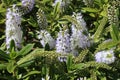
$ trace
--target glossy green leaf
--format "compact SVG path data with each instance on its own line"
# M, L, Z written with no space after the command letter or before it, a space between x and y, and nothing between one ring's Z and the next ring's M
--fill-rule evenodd
M67 60L67 64L66 62L68 70L70 69L73 63L72 59L72 55L68 55Z
M120 41L112 41L111 39L111 41L100 43L102 44L98 45L97 51L106 49L110 49L114 47L118 44L120 43Z
M16 53L13 47L10 53L10 57L11 59L15 59L17 54L17 51Z
M34 45L35 44L27 44L26 46L21 49L23 50L20 50L17 54L17 56L21 55L22 56L28 54L32 49Z
M28 60L30 61L26 61L22 63L20 61L17 66L18 67L27 67L31 65L33 62L34 64L34 60ZM22 64L19 64L20 63Z
M15 61L10 61L7 66L7 71L10 73L14 73L15 67L16 69Z
M27 20L29 24L33 27L38 27L38 24L36 20L31 16L30 15L30 19Z
M90 8L86 7L87 8L81 8L85 11L90 12L99 12L99 10L94 8Z
M58 2L55 6L53 12L53 13L55 16L59 14L60 12L60 3Z
M5 54L7 53L1 50L0 51L0 58L4 59L5 60L11 59L10 58L8 54Z
M85 68L85 64L83 63L78 63L80 64L76 64L72 65L71 69L77 69L81 70Z
M15 43L13 39L12 41L11 39L10 44L9 52L11 52L15 50Z
M42 72L38 71L31 71L29 72L25 75L22 77L25 78L32 75L36 74L40 74Z
M110 25L110 32L111 36L114 41L118 41L120 39L119 34L119 28L118 30L117 26L113 25Z

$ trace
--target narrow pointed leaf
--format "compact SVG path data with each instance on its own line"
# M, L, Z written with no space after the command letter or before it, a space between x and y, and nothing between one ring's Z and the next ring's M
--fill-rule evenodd
M15 62L16 61L10 61L7 66L7 70L9 73L13 73L16 67Z
M107 41L109 42L104 42L99 45L98 44L98 48L97 51L107 49L113 48L115 46L120 43L120 41Z
M5 60L11 59L10 58L8 54L5 54L7 53L1 50L0 51L0 58L4 59Z
M35 44L30 44L26 45L23 49L22 47L22 50L19 51L17 55L17 56L22 55L22 56L28 54L28 52L30 52L34 45Z
M40 74L42 72L38 71L30 71L29 73L23 76L23 78L25 78L32 75L36 74Z
M118 26L112 25L110 27L110 33L113 40L115 41L119 40L119 31L117 30L120 30L116 27Z
M72 63L72 55L69 55L67 59L67 68L70 69L72 65L73 61Z

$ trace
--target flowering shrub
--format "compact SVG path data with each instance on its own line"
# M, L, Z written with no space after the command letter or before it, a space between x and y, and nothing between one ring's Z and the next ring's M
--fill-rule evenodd
M120 0L1 0L0 3L0 80L119 80L120 78L120 32L119 24L120 20L120 16L119 12L120 8Z

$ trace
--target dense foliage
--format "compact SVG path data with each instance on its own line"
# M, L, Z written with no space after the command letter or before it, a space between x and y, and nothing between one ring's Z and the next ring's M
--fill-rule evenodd
M120 13L119 15L120 7L120 0L54 0L1 0L0 3L0 80L120 80L120 30L119 26L120 20Z

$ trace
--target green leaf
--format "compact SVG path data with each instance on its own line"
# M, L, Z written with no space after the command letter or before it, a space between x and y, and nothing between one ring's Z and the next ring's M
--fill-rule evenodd
M48 69L47 64L44 64L42 68L42 72L40 72L44 75L47 75L49 70Z
M118 30L117 26L113 25L110 25L110 32L111 36L114 41L118 41L120 39L119 36L119 30L118 32L119 28Z
M11 39L10 44L9 52L12 52L15 48L15 43L13 39L12 41Z
M98 5L100 8L103 4L102 3L102 0L95 0L94 3Z
M53 12L54 18L58 18L56 17L59 16L60 10L60 2L58 2L54 8Z
M6 11L6 9L2 7L4 6L1 4L0 5L0 13L5 13Z
M34 60L28 60L30 61L25 61L24 63L18 62L20 63L22 64L18 64L17 67L27 67L31 65L33 62L34 64Z
M106 3L108 3L108 0L102 0Z
M97 29L97 30L94 35L94 41L97 42L99 41L99 38L102 33L105 26L107 22L107 18L106 17L102 17L104 18L100 21L100 24Z
M67 64L66 62L68 70L70 69L73 63L72 60L72 55L68 55L67 60Z
M35 44L27 44L26 46L22 48L23 49L19 51L17 55L18 56L22 56L28 54L28 52L30 52L34 45Z
M31 16L30 15L30 19L27 20L29 24L33 27L38 27L38 24L36 20Z
M40 74L42 72L38 71L31 71L29 72L25 75L22 77L25 78L35 74Z
M9 73L13 73L16 67L15 62L16 61L10 61L7 66L7 70Z
M120 41L112 41L111 39L111 41L100 43L102 44L98 45L97 51L107 49L113 48L115 46L120 43Z
M73 64L71 68L72 69L77 69L81 70L85 68L85 64L84 63L80 63L78 64Z
M102 7L104 7L104 9L105 10L101 11L100 15L104 17L108 17L108 7L106 5Z
M5 21L5 19L1 19L0 22L0 24L3 24Z
M4 2L5 6L5 7L9 7L9 5L14 4L12 3L16 2L16 0L1 0L3 4Z
M10 53L10 57L11 59L15 59L16 58L16 54L17 54L15 51L14 47L13 47Z
M5 54L7 53L1 50L0 51L0 58L4 59L5 60L11 59L10 58L8 54Z
M25 56L18 61L17 64L19 66L23 64L23 65L27 63L30 64L28 62L32 61L33 60L34 62L34 55L30 54L29 54Z
M6 69L6 64L0 64L0 70Z
M85 7L87 8L82 8L82 10L89 12L99 12L99 10L95 8L91 8Z

